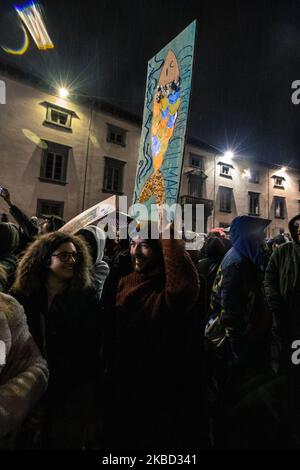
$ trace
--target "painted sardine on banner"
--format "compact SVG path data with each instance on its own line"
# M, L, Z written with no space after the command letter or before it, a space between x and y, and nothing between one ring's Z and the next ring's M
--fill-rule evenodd
M194 21L174 39L148 62L148 68L146 89L143 122L133 200L134 204L138 203L145 204L150 210L151 204L167 204L171 206L177 202L180 186L187 123L191 88L196 26L196 21Z

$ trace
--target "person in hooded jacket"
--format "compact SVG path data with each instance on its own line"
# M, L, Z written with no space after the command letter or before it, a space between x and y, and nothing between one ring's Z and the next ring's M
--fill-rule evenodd
M263 291L264 243L264 230L270 221L248 216L239 216L232 221L230 232L232 247L225 255L217 273L212 292L210 309L212 314L206 326L205 335L212 347L212 355L215 359L213 372L218 385L218 405L215 424L217 446L235 446L243 448L245 441L249 446L253 439L253 422L248 430L245 422L241 415L230 419L230 427L226 426L226 420L234 406L238 403L241 392L253 378L261 376L267 373L269 354L270 319ZM233 428L236 432L233 438Z
M109 267L107 263L103 259L106 240L105 232L103 230L96 226L91 225L81 229L77 233L77 235L82 237L85 241L90 249L90 253L92 258L94 270L94 284L100 301L102 294L105 281L109 273Z
M17 227L14 224L1 222L0 225L0 266L5 270L7 278L5 283L0 281L0 292L7 292L13 283L17 260L15 253L18 247L19 243L19 235Z
M253 364L257 361L261 361L255 352L260 341L264 339L264 335L268 330L269 323L267 310L262 288L264 260L264 230L270 221L248 216L239 216L234 219L231 225L230 234L232 246L223 259L216 277L211 298L211 310L213 314L206 328L206 335L226 357L229 361L235 363L248 362Z
M266 271L264 283L267 300L272 314L272 325L271 356L273 372L277 375L283 375L287 377L287 387L285 391L285 401L288 406L285 411L286 415L287 427L291 430L297 443L297 447L300 448L300 408L298 404L298 400L300 389L300 378L299 367L297 359L297 351L293 350L299 348L300 332L300 213L290 220L289 224L289 228L291 235L293 241L281 245L274 251L269 261ZM293 352L295 352L295 358L293 359Z

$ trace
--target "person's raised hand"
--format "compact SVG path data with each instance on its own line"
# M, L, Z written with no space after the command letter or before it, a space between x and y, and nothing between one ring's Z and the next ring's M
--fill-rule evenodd
M1 187L0 191L0 195L6 202L9 206L13 206L12 205L10 198L10 194L9 191L5 188Z

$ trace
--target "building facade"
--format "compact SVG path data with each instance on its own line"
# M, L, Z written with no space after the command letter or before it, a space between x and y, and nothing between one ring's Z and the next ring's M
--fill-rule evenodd
M5 84L6 104L0 104L0 185L8 188L13 202L29 215L58 214L68 221L84 210L114 194L126 195L130 205L133 192L138 155L141 127L139 119L103 103L90 101L86 103L60 98L45 88L27 80L8 69L0 71L0 80ZM272 220L269 230L269 236L288 231L288 220L299 212L300 186L300 172L296 169L283 169L278 166L254 162L241 155L231 158L225 156L212 147L195 139L189 138L185 150L180 193L180 203L204 204L205 223L204 230L209 231L212 227L228 226L236 215L249 214ZM8 210L0 199L0 213Z

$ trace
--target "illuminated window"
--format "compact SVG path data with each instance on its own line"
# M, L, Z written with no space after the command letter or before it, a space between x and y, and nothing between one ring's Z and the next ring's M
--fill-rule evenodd
M110 124L107 124L107 142L113 143L124 147L126 146L126 135L127 131L126 130Z
M281 176L280 176L275 175L271 177L274 179L274 186L272 187L280 189L284 189L284 184L285 178Z
M50 109L50 120L51 122L59 125L66 126L70 127L70 123L68 121L68 117L71 116L66 113L61 112L54 109Z
M218 162L218 164L220 167L220 176L225 177L231 179L232 179L232 176L231 171L234 167L230 164L229 164L222 162Z
M105 157L105 168L104 173L103 192L107 192L115 194L123 194L123 173L125 162L109 157Z
M43 151L42 155L40 173L40 180L46 182L61 184L66 184L67 171L68 159L69 147L52 142L48 141L43 141L47 144L47 148Z
M281 218L281 219L285 218L285 198L281 197L275 197L274 200L275 218Z
M248 193L249 199L249 215L254 215L258 216L260 214L259 207L259 200L260 194L255 192L250 192Z
M46 108L46 117L43 125L50 127L54 127L68 132L72 132L72 118L79 118L75 112L52 103L46 101L40 104Z
M227 187L226 187L221 187L219 188L220 196L220 211L223 212L231 212L232 191L232 189Z

